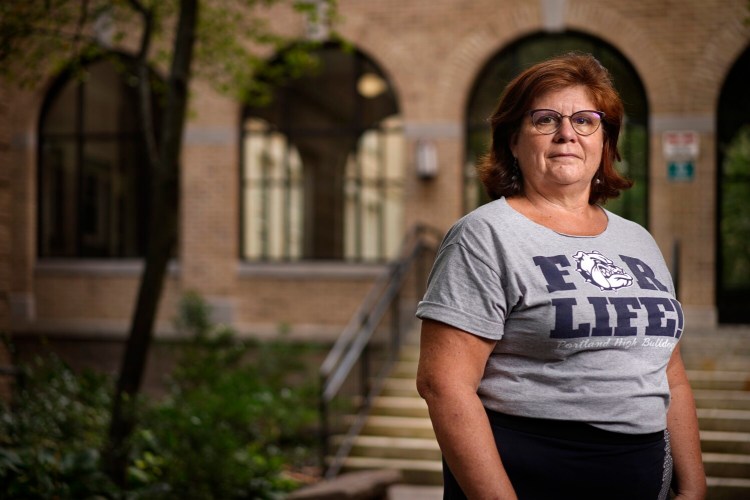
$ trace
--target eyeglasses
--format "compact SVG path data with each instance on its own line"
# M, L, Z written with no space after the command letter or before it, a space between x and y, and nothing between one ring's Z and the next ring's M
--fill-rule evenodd
M598 129L605 114L600 111L584 110L578 111L570 115L563 115L557 111L546 109L536 109L529 111L532 123L538 132L547 135L555 133L559 130L562 125L563 118L569 118L572 127L576 133L582 136L587 136L593 134Z

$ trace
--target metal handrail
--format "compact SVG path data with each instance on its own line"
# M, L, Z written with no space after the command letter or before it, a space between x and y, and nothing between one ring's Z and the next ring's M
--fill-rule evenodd
M320 370L321 462L325 470L325 477L330 478L337 475L350 451L356 437L362 429L374 398L379 394L386 376L390 370L400 348L402 339L402 323L400 297L410 273L426 254L435 251L442 235L436 229L423 225L416 225L407 234L398 257L376 281L355 313L340 335L322 364ZM327 466L332 435L329 426L329 415L331 403L340 393L346 381L353 376L355 366L359 363L361 368L358 374L362 380L357 400L357 412ZM368 361L368 349L377 328L391 310L390 341L386 361L378 372L374 373ZM421 296L426 279L426 270L416 268L417 273L422 273L417 278L417 295Z

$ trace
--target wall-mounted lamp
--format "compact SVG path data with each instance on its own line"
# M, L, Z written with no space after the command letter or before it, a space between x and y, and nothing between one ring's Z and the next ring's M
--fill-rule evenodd
M388 90L388 85L386 81L376 74L369 72L364 74L357 80L357 89L360 95L366 98L371 99L379 96Z
M437 151L434 142L421 139L416 141L415 162L417 176L421 179L426 180L433 179L438 174L438 162Z

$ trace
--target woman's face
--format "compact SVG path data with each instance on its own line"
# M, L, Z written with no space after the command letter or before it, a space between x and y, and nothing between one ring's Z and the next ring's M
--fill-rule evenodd
M564 117L558 131L548 135L536 131L528 112L522 122L519 130L511 140L511 150L518 161L524 183L524 190L532 189L538 192L551 194L560 193L587 195L590 189L591 182L601 163L604 140L602 125L593 134L586 136L579 135L573 128L569 119ZM582 110L597 110L584 86L573 86L557 91L553 91L537 97L532 103L532 109L550 109L567 116Z

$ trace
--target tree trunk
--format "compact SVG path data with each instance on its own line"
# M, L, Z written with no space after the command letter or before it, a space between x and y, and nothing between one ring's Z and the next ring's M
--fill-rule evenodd
M151 159L151 216L148 225L148 238L145 268L142 276L116 389L107 445L104 452L105 465L110 476L118 485L125 485L129 450L127 443L135 425L135 396L139 392L153 335L156 315L164 283L168 262L172 254L177 238L178 216L179 166L186 112L188 88L198 12L197 0L180 0L179 19L173 47L173 58L168 81L158 157Z

